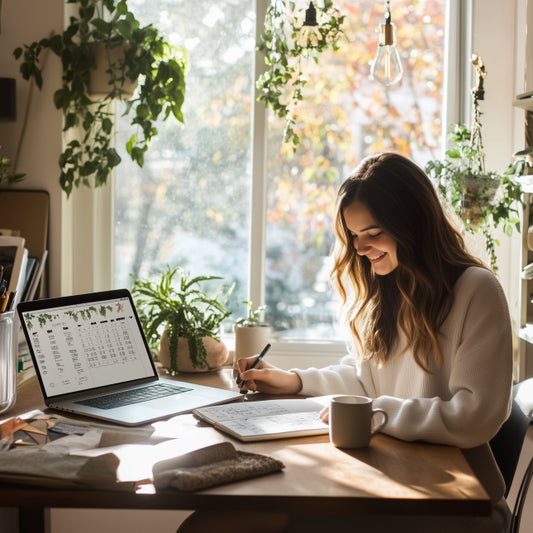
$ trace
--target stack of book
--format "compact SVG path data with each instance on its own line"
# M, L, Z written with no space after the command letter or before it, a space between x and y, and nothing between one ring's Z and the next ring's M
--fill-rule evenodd
M5 288L8 295L13 294L12 310L19 301L33 300L36 296L38 288L42 280L44 268L48 254L48 250L43 250L39 257L33 257L28 255L28 251L25 247L25 239L19 235L17 231L6 229L0 229L0 271L2 274L2 282L5 282Z

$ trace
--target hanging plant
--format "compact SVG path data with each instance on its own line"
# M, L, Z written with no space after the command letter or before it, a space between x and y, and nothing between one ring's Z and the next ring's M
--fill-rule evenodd
M129 9L126 0L67 0L67 4L78 4L78 14L70 18L69 24L62 34L51 36L18 48L14 52L15 58L22 59L20 70L24 80L32 79L40 90L43 82L41 59L44 51L50 50L61 59L63 72L62 87L54 93L54 106L64 112L64 133L79 127L83 133L71 135L59 159L61 188L69 195L73 187L81 184L99 186L105 184L112 169L122 161L113 145L113 110L109 104L115 99L126 99L126 114L133 115L131 124L135 130L125 146L132 160L142 167L145 153L151 140L158 132L153 123L161 116L165 120L171 115L183 123L182 107L185 93L185 51L172 48L153 25L142 26ZM107 76L107 94L94 96L90 91L91 79L96 73L96 55L99 49L94 43L99 43L105 63L104 69ZM127 93L128 83L137 81L139 86L132 97Z
M483 81L486 75L481 58L474 53L471 60L478 73L477 85L472 92L472 100L473 108L471 129L461 124L456 124L448 137L451 144L443 160L428 161L425 171L436 181L443 201L450 204L463 223L465 230L472 234L481 233L485 239L485 247L488 254L491 268L497 273L496 259L496 247L500 243L494 236L494 231L500 227L506 235L511 236L514 228L520 232L521 197L522 191L518 178L523 175L529 163L528 157L517 159L510 164L504 172L485 171L485 154L482 137L482 126L479 102L484 96Z
M285 121L284 142L290 143L295 151L301 141L294 128L297 121L296 108L299 102L303 100L303 89L306 83L303 73L302 59L311 58L318 64L320 54L329 49L338 50L344 33L342 27L345 17L333 5L332 0L323 0L323 7L315 8L312 1L304 14L302 10L295 14L295 3L283 0L272 0L266 12L264 30L258 48L264 55L266 70L257 80L256 86L260 91L259 100L272 109L276 116ZM289 4L290 10L286 9Z

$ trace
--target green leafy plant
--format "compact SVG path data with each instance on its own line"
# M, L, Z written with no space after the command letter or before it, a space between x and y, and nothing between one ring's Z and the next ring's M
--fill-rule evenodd
M140 320L152 353L156 353L160 338L164 330L168 330L170 346L171 369L177 371L177 359L178 337L188 338L189 351L193 366L200 367L207 365L205 346L202 341L202 337L210 337L220 341L220 328L223 321L231 315L231 311L226 308L225 304L233 291L234 285L221 287L213 297L200 288L204 282L222 279L216 276L204 276L192 277L180 268L171 269L168 265L166 271L160 271L160 280L155 282L133 278L132 294L137 308Z
M301 59L311 58L318 63L320 54L328 49L338 50L341 39L344 35L342 27L345 17L333 5L333 0L324 0L322 7L316 8L317 14L314 36L306 36L301 40L302 32L306 31L302 14L294 12L295 7L294 2L289 2L291 12L287 12L287 2L283 0L272 0L266 12L264 30L258 50L264 53L266 69L257 80L256 85L260 92L258 100L263 101L266 107L270 107L277 116L285 121L284 142L290 143L295 151L301 141L294 128L297 121L296 108L299 102L303 100L303 89L306 83Z
M473 234L479 232L485 237L485 246L488 253L491 268L497 273L496 256L496 247L500 243L494 236L494 230L501 227L506 235L511 236L514 228L520 232L521 187L517 178L524 174L526 168L529 163L527 158L515 159L503 173L485 170L485 152L483 147L481 115L477 93L473 91L473 114L472 129L457 123L448 138L451 143L450 148L446 151L444 160L429 161L425 168L428 175L436 181L443 201L450 204L463 223L465 230Z
M0 154L0 183L14 183L19 182L23 180L26 174L13 172L12 167L11 161L6 157Z
M82 134L69 141L59 159L61 186L68 196L74 186L94 184L95 187L105 184L112 169L122 161L113 145L113 111L109 104L113 99L125 97L126 82L138 80L139 85L133 96L127 101L125 114L132 115L131 124L135 130L125 146L133 161L142 167L145 153L151 140L158 133L153 123L161 116L165 120L171 115L183 123L182 106L184 101L186 56L184 48L173 49L153 25L141 26L128 7L126 0L67 0L67 3L78 5L78 15L70 17L70 23L62 34L57 34L18 48L14 52L15 58L22 59L20 70L25 80L33 79L40 90L43 82L41 63L43 52L49 49L61 59L63 71L62 87L54 93L54 105L64 114L64 132L81 127ZM90 81L96 70L95 43L103 43L107 65L109 92L103 99L92 97L89 92ZM121 48L122 53L114 53Z
M264 311L266 309L266 305L260 306L254 309L252 301L243 301L247 306L247 316L238 318L235 322L235 326L246 327L257 327L266 326L267 324L261 320L261 315Z

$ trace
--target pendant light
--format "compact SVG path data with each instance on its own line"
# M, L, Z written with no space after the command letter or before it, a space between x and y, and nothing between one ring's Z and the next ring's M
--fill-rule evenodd
M317 13L313 2L310 2L309 6L306 10L305 15L305 20L302 27L299 32L298 39L298 43L301 47L310 49L318 46L318 43L321 38L319 27L317 20Z
M395 26L391 21L390 0L387 0L385 4L385 23L381 24L379 29L380 37L375 57L371 67L370 78L386 86L390 86L396 84L401 80L403 73L402 67L398 51L395 44Z

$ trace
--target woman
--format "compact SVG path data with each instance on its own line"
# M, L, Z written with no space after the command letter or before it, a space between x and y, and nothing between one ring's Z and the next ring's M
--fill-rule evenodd
M422 170L403 156L387 153L366 158L341 187L337 201L335 225L336 240L332 278L344 304L345 317L353 338L354 354L344 358L340 364L323 368L281 370L263 360L253 369L249 369L256 357L239 361L240 375L248 390L272 393L299 393L307 395L362 394L374 399L374 406L386 410L389 420L381 432L408 441L418 440L461 447L491 497L494 511L489 519L444 518L438 521L420 517L395 517L386 528L398 531L431 527L432 531L505 531L509 511L503 499L504 483L486 443L494 436L509 414L512 382L512 342L511 325L505 296L495 276L466 251L463 239L447 219L430 180ZM320 531L322 527L335 527L341 531L379 531L371 519L367 523L353 518L321 518L309 515L288 518L287 531Z

